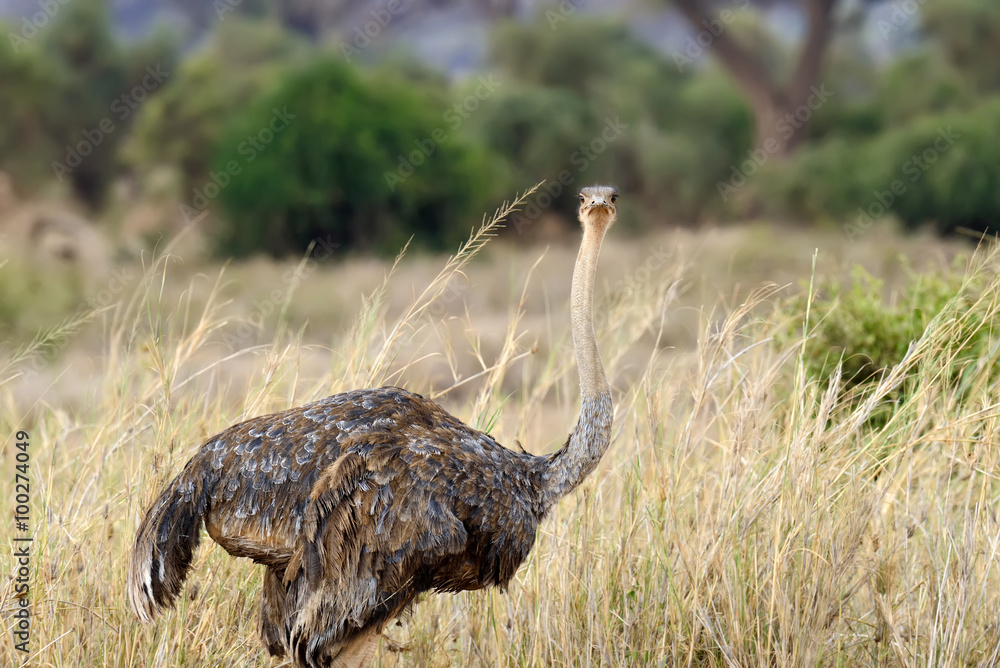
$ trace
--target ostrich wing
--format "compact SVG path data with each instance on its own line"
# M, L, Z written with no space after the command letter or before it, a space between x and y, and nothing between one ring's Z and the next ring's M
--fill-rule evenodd
M298 626L327 629L334 638L342 638L359 629L379 627L405 609L419 592L433 586L439 574L463 563L469 537L462 521L455 515L450 483L444 476L427 476L436 468L426 461L406 461L412 450L393 441L389 435L366 434L363 443L343 443L344 454L324 470L314 486L306 512L302 539L286 569L284 582L305 598Z
M440 505L453 502L464 463L455 460L452 443L483 437L427 399L398 388L388 387L340 394L284 412L252 419L231 427L204 445L185 469L210 498L205 524L212 538L235 556L247 557L264 564L282 567L308 543L324 549L316 540L329 528L337 535L353 525L340 523L349 508L337 508L342 503L355 504L351 522L368 525L372 535L359 536L387 549L433 550L433 543L449 544L460 523ZM428 525L421 527L411 521L423 512Z

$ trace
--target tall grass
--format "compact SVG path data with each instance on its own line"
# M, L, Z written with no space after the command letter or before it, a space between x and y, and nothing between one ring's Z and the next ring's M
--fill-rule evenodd
M773 291L763 290L726 313L705 312L695 354L650 357L639 374L622 370L639 339L656 342L669 313L675 285L669 274L602 302L600 345L612 379L630 378L615 387L616 418L611 452L596 473L543 523L535 549L507 591L428 596L408 618L389 628L377 659L381 666L703 666L1000 665L1000 577L996 568L1000 531L996 510L1000 457L994 444L1000 419L997 390L982 359L981 379L955 391L955 338L969 309L946 308L862 402L844 400L838 376L824 386L804 373L800 340L778 350L769 337L785 315L774 311ZM151 264L139 289L104 314L105 346L94 400L83 407L39 406L27 416L14 409L9 366L0 380L0 430L31 432L34 548L32 598L32 666L274 666L254 636L261 569L204 540L177 608L147 627L132 618L125 594L127 556L141 512L206 437L237 421L340 391L389 382L438 397L454 413L513 447L516 439L536 453L558 446L553 433L571 428L579 402L567 331L548 332L560 344L534 356L514 295L499 355L479 353L481 372L462 379L462 393L408 383L407 371L449 330L429 308L489 237L506 210L484 225L400 317L388 317L381 288L362 303L353 327L334 342L327 370L306 363L300 334L278 325L272 344L232 354L256 354L257 370L232 402L217 364L204 362L199 351L226 323L216 295L194 311L191 294L165 300L162 286L171 266L166 256ZM974 308L989 315L1000 309L995 255L977 259L967 271L987 284ZM905 379L914 386L889 420L874 430L868 418ZM3 666L21 661L7 632L0 643ZM13 451L8 437L1 461L5 481L13 477ZM9 578L0 599L5 616L17 605ZM0 496L0 516L12 518L12 492Z

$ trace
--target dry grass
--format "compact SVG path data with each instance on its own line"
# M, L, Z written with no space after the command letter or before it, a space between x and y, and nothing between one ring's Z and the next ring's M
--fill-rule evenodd
M996 569L1000 524L995 513L1000 455L992 446L999 423L998 388L984 381L960 403L946 381L954 362L944 354L962 312L939 317L870 398L855 409L839 402L836 386L822 387L803 376L798 346L776 351L767 339L776 319L769 289L748 293L762 277L733 261L728 272L715 267L678 297L678 269L670 263L627 285L606 277L598 333L617 397L614 443L599 471L545 521L530 559L507 591L429 597L387 634L405 650L380 649L379 666L672 666L997 665L1000 661L1000 578ZM221 345L236 331L225 275L189 279L203 289L174 290L171 262L161 257L110 309L98 314L100 355L92 363L89 388L65 402L46 399L24 406L18 372L33 351L10 357L0 378L0 433L28 429L32 441L33 666L274 666L254 638L259 569L204 540L178 608L147 627L132 618L124 592L127 557L140 512L204 439L233 422L339 391L390 382L435 395L453 412L510 444L517 438L531 451L551 450L576 418L577 390L565 317L565 296L569 266L573 250L554 249L532 275L533 258L517 261L500 310L484 326L474 305L480 286L449 294L477 269L472 257L490 233L489 227L435 277L410 283L414 265L403 263L365 301L348 328L319 347L292 312L307 309L299 297L285 302L239 351ZM904 376L917 379L916 389L883 429L868 431L864 418ZM980 259L968 271L992 273L982 308L1000 310L1000 280L993 275L995 261ZM737 274L742 286L724 292L726 306L699 309L712 284ZM640 266L612 243L602 272ZM4 633L0 654L4 666L20 658ZM0 602L7 613L15 604L12 580L5 581ZM0 459L7 480L14 467L10 438ZM0 512L10 521L12 493L4 492ZM253 370L234 374L233 361L241 359ZM85 323L68 323L70 335Z

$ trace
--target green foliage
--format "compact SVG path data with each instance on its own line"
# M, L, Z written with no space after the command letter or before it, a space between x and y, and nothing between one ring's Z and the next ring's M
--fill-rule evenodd
M923 30L941 45L952 67L981 93L1000 92L1000 6L993 0L931 0L922 10Z
M524 189L544 179L555 179L562 170L569 169L576 171L578 167L570 162L575 155L578 160L586 160L579 148L595 136L599 120L584 99L567 90L540 87L514 83L503 87L487 101L471 121L473 128L472 132L491 152L503 158L502 163L507 172L505 179L508 191ZM563 206L571 209L575 200L575 189L569 188L558 200Z
M658 125L675 106L679 91L671 84L682 79L676 68L622 24L605 20L558 19L542 17L534 24L509 23L496 30L490 56L500 72L501 88L485 102L469 123L469 134L495 152L506 166L508 189L521 189L545 179L555 182L565 170L574 181L583 178L589 182L611 180L625 193L633 193L641 187L640 148L636 143L639 126ZM575 207L575 191L582 183L571 182L556 199L556 206L569 216ZM559 29L552 30L551 19Z
M504 74L505 85L484 104L471 124L473 134L504 159L512 188L521 188L543 179L554 180L566 169L574 181L555 202L569 215L575 206L574 189L585 182L613 181L623 193L633 197L663 217L693 222L720 205L715 182L729 177L728 168L742 158L752 142L753 122L748 106L724 76L715 70L695 75L693 66L682 72L673 61L654 50L625 26L603 19L568 19L551 28L547 13L537 24L509 24L496 33L491 57ZM623 128L606 143L608 122Z
M0 169L17 175L21 183L36 184L52 176L50 163L56 156L56 147L45 131L45 122L39 111L53 107L54 74L39 51L30 44L15 49L11 41L6 38L0 40L0 97L3 101L3 120L0 124ZM0 35L18 34L18 26L0 24Z
M972 105L974 97L969 85L964 82L957 71L945 61L935 49L922 49L916 52L904 55L892 63L879 82L875 103L887 127L896 127L924 115L940 113L954 109L966 108Z
M1000 171L991 167L1000 164L1000 147L994 139L1000 134L1000 100L990 100L966 112L956 111L919 118L911 123L881 134L866 142L835 140L804 149L791 160L764 172L757 185L775 210L811 218L831 215L867 225L884 213L897 216L908 229L932 222L940 232L951 232L963 228L992 234L1000 230Z
M885 126L881 112L875 100L875 92L879 87L883 74L858 33L852 32L849 24L831 45L827 54L821 82L815 86L833 94L814 110L807 123L797 130L806 145L831 139L855 139L868 138L884 130Z
M396 119L399 110L380 112L372 129L361 112L340 122L309 115L316 127L355 132L357 139L321 138L306 153L323 168L301 166L301 153L273 151L289 161L284 172L305 176L306 186L258 181L253 164L221 196L228 211L246 211L239 202L258 202L246 184L282 194L275 214L289 229L223 230L218 237L235 250L267 246L277 253L297 249L320 229L338 228L345 244L391 248L419 229L421 242L436 245L455 240L457 221L495 193L516 191L543 180L569 180L553 206L572 216L575 188L588 182L611 181L638 206L623 211L623 220L685 222L773 213L811 220L855 221L881 209L911 227L931 222L940 230L1000 230L1000 151L996 142L1000 106L985 96L1000 91L1000 5L992 0L928 0L921 7L920 43L880 69L848 24L826 55L825 84L835 93L799 131L800 149L787 161L771 156L735 194L718 186L746 176L755 130L752 108L708 49L695 63L661 52L622 20L557 9L540 12L536 22L498 22L488 50L497 90L470 98L479 82L454 85L387 39L352 62L369 82L349 94L415 105L412 119ZM314 67L324 48L293 36L280 22L289 18L268 0L246 0L209 30L206 41L177 64L178 39L164 30L135 45L115 39L106 0L76 0L61 6L52 23L25 44L0 43L0 99L6 100L0 132L0 165L28 193L59 175L85 203L100 205L108 184L124 165L137 175L144 198L152 198L156 183L170 183L155 195L190 205L200 199L220 164L245 161L237 147L265 121L250 119L302 72ZM795 51L774 36L758 11L737 11L726 29L762 61L775 82L789 80L795 69ZM380 192L378 184L428 131L440 127L449 135L434 157L397 191ZM346 153L359 159L355 169L379 169L367 179L348 173L354 195L321 193L332 172L351 171L316 158ZM136 106L118 102L156 65L171 74ZM961 137L924 169L913 164L949 125ZM101 136L78 165L64 171L71 151L87 137ZM456 100L474 100L475 109L447 117ZM190 4L191 15L199 21L215 11ZM357 211L364 211L358 222L334 224ZM115 130L98 133L99 124L110 118ZM376 159L372 145L391 152Z
M91 0L86 2L68 4L56 17L53 26L40 35L41 48L53 69L54 87L52 105L44 110L47 132L59 148L56 160L69 168L68 177L78 195L91 204L99 203L114 173L117 147L127 134L122 128L130 124L136 107L143 102L130 92L147 76L146 67L158 67L168 71L174 66L172 44L160 34L156 38L156 43L127 49L117 42L112 33L109 10L104 0ZM79 166L73 166L66 146L76 149L81 157ZM154 93L159 83L151 79L142 98ZM93 147L88 155L79 147L82 143Z
M0 165L29 186L54 178L67 183L78 197L91 205L99 204L117 169L117 152L139 105L155 93L158 82L148 77L147 67L170 72L176 59L176 46L171 34L160 30L144 42L126 46L114 39L107 0L85 0L60 5L50 23L29 40L4 39L0 45L0 98L5 101L4 123L0 130ZM146 82L145 88L133 97L132 91ZM21 34L18 30L6 34Z
M750 108L721 72L713 70L691 80L680 89L680 100L674 111L675 117L664 134L659 146L666 151L656 156L656 143L643 144L644 151L653 154L660 164L660 170L647 162L645 186L648 196L664 210L671 210L683 221L698 221L704 214L723 210L724 202L720 199L717 183L726 181L732 177L732 166L744 161L753 144L754 122Z
M805 146L792 158L784 162L773 162L766 165L753 183L772 213L786 214L811 220L822 220L831 216L839 218L849 217L853 222L857 208L867 206L873 198L869 183L884 183L884 176L868 177L858 174L857 170L868 170L873 166L861 157L864 144L838 137L817 146Z
M931 220L942 233L962 228L993 234L1000 231L1000 172L994 167L1000 163L1000 147L995 140L1000 134L1000 99L983 104L969 113L954 113L926 118L896 132L887 133L874 144L872 158L883 155L883 166L912 164L919 166L903 167L903 179L909 178L910 187L905 196L900 197L894 211L907 227L912 228ZM927 158L943 144L940 138L951 134L955 143L941 153L933 163Z
M860 267L854 268L849 283L826 278L819 281L812 296L806 292L784 300L778 307L787 316L786 327L776 337L776 346L783 348L801 339L805 312L809 310L809 332L802 355L806 375L826 386L840 363L842 390L857 401L892 367L902 362L911 344L919 339L934 318L953 318L951 343L953 350L936 352L935 358L952 360L946 375L957 393L965 392L970 366L975 372L978 360L990 357L995 337L1000 328L1000 318L991 305L978 299L988 282L981 272L974 281L966 280L958 259L953 270L936 273L908 272L908 281L901 291L887 296L883 283ZM908 397L909 386L905 383L889 397L890 401L903 401ZM874 416L876 422L884 421L888 414ZM1000 376L1000 372L990 371L993 378Z
M285 85L233 119L213 163L219 173L234 165L240 169L218 196L228 216L218 235L218 251L228 255L300 253L317 239L347 247L395 253L412 235L417 247L449 247L464 237L489 204L494 186L491 167L485 155L455 136L444 111L404 81L382 77L367 81L342 61L323 60L287 81ZM269 139L266 131L277 111L293 117Z
M634 76L636 64L658 64L658 74L667 80L679 78L676 68L661 57L622 23L605 20L568 19L555 29L544 19L532 24L509 23L500 27L493 40L492 57L508 76L525 83L541 87L566 89L585 98L601 98L609 95L605 83ZM648 91L633 89L632 94L649 95Z
M215 30L209 43L200 51L186 58L156 97L145 103L138 112L134 130L122 152L124 161L139 173L144 181L160 167L167 166L179 172L185 201L192 200L194 189L203 186L208 177L215 148L233 117L262 95L276 88L288 74L303 66L314 53L310 46L284 32L277 23L228 15Z

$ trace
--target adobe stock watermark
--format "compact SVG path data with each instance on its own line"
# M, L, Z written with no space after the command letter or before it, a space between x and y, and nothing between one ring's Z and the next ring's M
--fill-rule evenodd
M355 26L350 42L341 42L340 49L345 59L349 63L366 48L387 28L394 18L404 12L408 4L412 4L412 0L388 0L383 8L374 8L369 11L371 19L365 22L363 26Z
M61 182L65 176L69 175L110 135L116 131L120 123L125 122L146 99L155 90L170 76L170 72L163 71L158 63L156 66L146 66L146 74L138 84L118 97L111 103L109 110L114 116L105 116L93 127L82 131L82 139L72 145L66 145L63 162L53 161L51 166L57 178Z
M449 306L459 301L464 294L468 291L470 286L467 277L458 274L450 279L443 290L435 299L431 304L428 309L429 314L433 317L439 319L445 315Z
M637 268L627 274L616 282L612 289L611 294L617 294L622 293L630 297L642 285L648 284L658 271L667 265L667 260L671 257L671 253L665 246L660 246L651 250L645 261ZM436 318L442 317L447 311L449 306L458 302L470 287L468 280L462 280L465 276L456 276L451 279L429 308L429 314ZM594 319L595 327L599 328L608 322L609 315L606 309L595 310Z
M72 0L41 0L37 3L38 11L22 18L19 32L8 32L7 37L15 54L50 23L62 7L67 5Z
M671 251L662 245L651 250L645 261L637 268L627 274L616 282L612 289L611 294L622 294L629 296L638 291L640 286L648 284L659 270L664 269L671 257ZM607 308L595 309L594 318L595 329L599 330L607 325L612 312Z
M227 13L234 12L243 4L243 0L213 0L212 6L216 13L217 19L222 20Z
M316 239L309 257L292 268L285 271L281 278L284 288L274 288L265 297L252 301L253 308L248 318L239 324L234 334L223 333L223 342L233 351L241 349L253 337L254 333L262 330L266 319L286 306L295 290L304 280L318 269L319 263L331 257L341 245L327 237Z
M765 139L760 147L747 151L747 159L730 167L730 178L725 181L717 181L716 188L724 202L741 187L785 145L778 141L774 134ZM819 87L811 86L811 92L805 103L778 120L775 125L775 133L786 141L807 124L812 117L834 94L826 89L826 83Z
M914 154L901 165L900 172L909 179L894 179L886 191L873 190L874 199L866 206L858 207L856 223L845 223L843 229L849 241L854 241L864 235L872 226L875 220L883 216L891 209L898 199L906 194L911 184L918 182L927 171L936 163L940 156L948 151L961 136L950 126L946 128L939 128L937 136L931 144L921 152Z
M532 200L526 203L521 214L513 225L519 235L527 227L534 223L565 189L573 184L577 177L589 168L624 132L628 128L628 124L622 122L619 115L613 119L607 118L601 132L587 143L577 147L569 157L570 164L576 167L575 173L568 169L561 170L555 179L546 181Z
M577 168L575 173L568 169L561 170L555 179L547 180L542 184L533 199L527 202L513 224L515 230L519 235L529 226L533 224L574 181L596 161L602 153L624 133L628 126L617 116L613 119L607 118L601 132L590 141L576 148L569 158L570 163ZM439 318L444 315L450 305L458 301L469 288L468 282L460 282L452 279L430 307L429 311L432 316ZM619 287L625 285L625 281L619 281Z
M495 80L492 73L478 78L479 83L474 92L456 103L443 114L443 120L449 128L438 127L431 131L428 137L414 140L415 149L404 155L398 154L398 165L395 171L385 171L383 176L390 191L394 192L397 186L413 175L418 167L424 164L428 158L435 153L439 145L448 140L452 133L456 131L471 114L501 86L502 82Z
M876 23L876 27L883 40L887 39L891 35L903 29L907 24L911 23L918 14L921 7L926 4L927 0L902 0L890 4L891 10L888 19L879 19Z
M548 23L550 30L555 30L559 24L565 22L584 4L586 0L561 0L555 9L547 9L545 12L545 17Z
M219 172L211 171L206 181L200 186L193 189L190 204L181 203L180 211L186 225L197 224L207 213L210 205L235 177L242 173L243 166L254 161L260 152L264 151L268 145L272 143L279 134L288 127L290 121L295 119L296 115L288 112L286 106L279 109L275 107L268 122L254 134L248 136L237 147L237 152L245 158L242 163L236 160L229 160Z
M750 0L731 0L736 9L722 9L717 18L707 18L703 20L701 26L694 26L699 30L694 34L689 34L686 39L683 53L675 50L672 54L673 60L679 71L683 73L686 67L694 64L695 60L699 59L704 55L711 45L735 20L739 12L747 9L750 5Z

